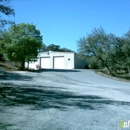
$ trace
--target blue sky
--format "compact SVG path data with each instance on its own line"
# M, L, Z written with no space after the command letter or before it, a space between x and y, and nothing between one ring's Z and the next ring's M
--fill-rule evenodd
M70 49L74 51L77 51L77 40L91 32L94 28L96 28L103 27L107 33L113 33L118 36L122 36L125 33L130 29L130 0L12 0L11 4L14 9L16 14L14 19L15 19L16 24L21 23L32 23L40 30L41 34L43 37L43 41L46 45L53 44L60 45L61 47L65 47Z

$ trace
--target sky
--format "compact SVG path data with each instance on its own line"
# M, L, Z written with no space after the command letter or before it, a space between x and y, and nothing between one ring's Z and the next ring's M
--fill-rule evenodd
M27 23L34 24L38 30L40 30L41 34L43 37L43 43L46 45L54 44L56 45L60 45L61 47L65 47L72 50L77 52L77 41L81 38L92 32L93 29L102 27L107 33L112 33L118 36L121 36L127 32L130 28L130 0L13 0L11 1L11 5L15 10L15 15L14 19L16 24L23 23Z

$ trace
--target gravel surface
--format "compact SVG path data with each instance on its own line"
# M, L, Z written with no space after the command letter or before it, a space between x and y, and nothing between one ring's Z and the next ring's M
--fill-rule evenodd
M0 90L6 95L6 99L0 96L0 130L118 130L118 123L122 118L126 121L130 120L130 82L119 81L98 75L94 71L90 70L39 70L37 71L28 72L16 71L12 72L8 72L0 71Z

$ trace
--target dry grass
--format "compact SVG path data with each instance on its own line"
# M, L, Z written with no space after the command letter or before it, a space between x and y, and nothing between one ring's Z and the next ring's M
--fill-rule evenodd
M96 73L105 77L111 78L117 80L130 82L130 74L120 74L108 75L106 71L96 70L95 71Z
M12 65L6 63L2 63L1 61L0 66L0 70L9 71L14 71L18 70L18 68Z

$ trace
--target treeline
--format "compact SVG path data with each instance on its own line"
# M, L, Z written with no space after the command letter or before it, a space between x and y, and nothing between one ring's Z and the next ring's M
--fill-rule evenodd
M51 44L47 46L48 45L43 44L41 50L39 51L52 51L65 52L74 52L72 50L64 47L65 48L61 48L60 45Z
M122 73L130 73L130 30L127 32L121 37L119 37L111 33L107 34L103 28L95 28L92 32L85 37L80 38L77 43L78 43L78 53L87 57L89 64L89 68L96 69L102 69L100 70L106 69L108 73L109 74L113 74L111 75Z

